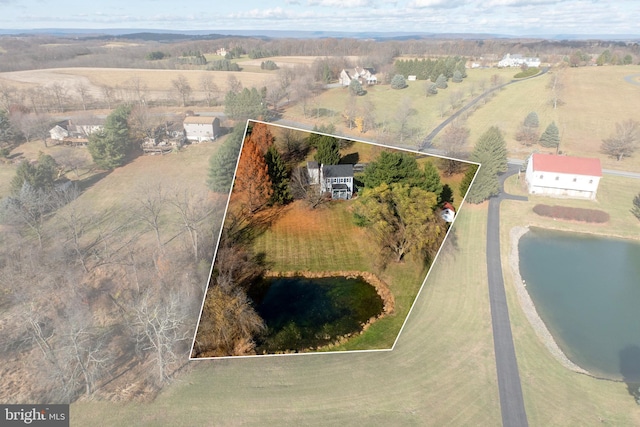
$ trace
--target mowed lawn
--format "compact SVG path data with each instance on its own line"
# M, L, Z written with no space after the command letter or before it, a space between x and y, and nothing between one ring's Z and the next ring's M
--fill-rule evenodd
M354 226L352 213L347 209L355 201L331 202L312 210L302 201L296 201L287 207L269 229L257 238L254 245L255 253L264 253L270 269L277 271L328 271L343 270L372 271L371 259L375 253L370 241L367 237L365 229Z
M400 425L466 426L473 425L501 425L484 260L486 210L473 206L461 213L456 223L457 249L450 248L444 252L433 269L394 350L389 352L374 352L198 361L188 362L192 371L178 379L149 404L116 404L104 402L78 402L71 405L71 424L101 426L131 425L142 426L170 425L177 426L297 425L358 425L377 426Z

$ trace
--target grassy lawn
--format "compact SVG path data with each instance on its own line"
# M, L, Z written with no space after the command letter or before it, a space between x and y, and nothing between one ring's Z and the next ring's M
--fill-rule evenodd
M150 404L114 404L102 402L76 402L71 407L71 425L165 425L182 426L205 425L411 425L500 425L500 415L484 262L477 262L484 257L485 209L470 207L461 214L457 222L458 248L445 251L435 265L394 350L390 352L368 352L352 354L315 355L190 362L192 371L179 379Z
M521 309L515 291L511 271L505 270L504 275L511 320L527 413L530 425L620 425L628 426L640 424L640 409L628 393L625 384L596 379L573 372L563 367L550 354L534 332ZM548 228L630 237L640 236L640 223L628 212L633 195L637 193L638 180L605 176L600 183L597 201L564 200L541 197L531 197L529 202L504 201L501 210L501 238L503 266L508 266L507 256L510 250L509 230L516 225L533 225ZM604 225L592 225L559 221L538 216L530 210L536 203L556 204L570 206L600 209L609 212L612 221ZM513 176L508 183L510 191L515 191L518 185Z

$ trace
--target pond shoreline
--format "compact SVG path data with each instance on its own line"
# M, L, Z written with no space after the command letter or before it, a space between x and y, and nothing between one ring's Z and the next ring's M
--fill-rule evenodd
M324 271L320 272L300 271L292 271L280 272L268 271L264 273L264 277L272 278L285 277L324 278L332 277L361 278L370 285L374 287L377 293L383 301L383 315L387 315L392 314L395 308L395 299L388 285L374 274L372 273L360 271Z
M564 353L557 344L544 322L539 315L522 279L519 266L519 241L521 237L529 231L529 227L517 226L510 229L510 238L511 250L508 257L510 269L513 277L516 291L520 305L536 334L551 354L562 366L575 372L591 376L595 378L599 378L572 362Z

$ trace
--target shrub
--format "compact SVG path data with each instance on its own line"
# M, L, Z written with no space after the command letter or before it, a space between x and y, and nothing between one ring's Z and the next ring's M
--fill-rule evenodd
M535 213L541 216L557 219L570 220L591 223L604 223L608 222L610 217L608 213L600 210L568 207L566 206L554 206L542 204L538 204L532 209Z

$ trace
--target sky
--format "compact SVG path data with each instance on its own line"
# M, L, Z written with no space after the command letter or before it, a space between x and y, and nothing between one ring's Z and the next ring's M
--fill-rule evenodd
M384 32L464 33L500 34L517 36L530 35L585 34L640 34L640 1L634 0L358 0L156 0L0 0L0 29L76 28L83 29L129 28L175 30L292 30L315 31Z

